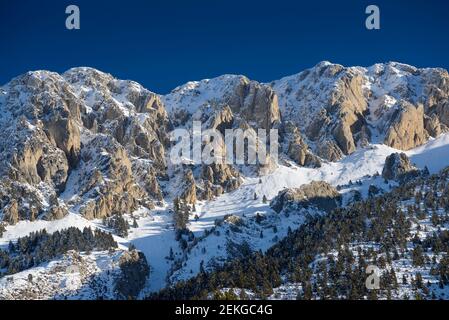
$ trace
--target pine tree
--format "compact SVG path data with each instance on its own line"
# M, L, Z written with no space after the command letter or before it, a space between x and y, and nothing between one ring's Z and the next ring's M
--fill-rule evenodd
M3 223L1 221L0 224L0 238L4 237L3 236L3 234L6 230L6 229Z
M424 264L424 259L422 247L419 245L415 247L412 253L412 261L414 266L423 266Z
M247 297L246 291L245 289L241 289L239 293L239 300L248 300L248 295Z
M187 225L190 213L190 209L189 206L182 201L177 197L174 200L174 221L176 230L183 230L187 229Z
M129 224L121 214L117 214L107 219L107 225L108 227L113 229L116 234L121 237L127 237L128 235Z
M304 289L303 298L305 300L311 300L313 297L312 287L310 283L311 282L307 282L304 286L303 284L303 291Z

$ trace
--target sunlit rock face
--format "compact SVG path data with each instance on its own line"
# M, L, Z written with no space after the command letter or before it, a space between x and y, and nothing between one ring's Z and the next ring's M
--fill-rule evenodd
M272 86L279 99L279 107L283 118L293 122L297 125L311 149L322 158L333 161L352 153L359 147L371 142L380 143L402 150L408 150L426 142L430 136L436 137L447 130L448 113L449 77L446 70L435 68L420 69L407 65L393 62L385 64L377 64L368 68L356 67L345 67L327 62L322 62L314 67L297 74L273 82Z

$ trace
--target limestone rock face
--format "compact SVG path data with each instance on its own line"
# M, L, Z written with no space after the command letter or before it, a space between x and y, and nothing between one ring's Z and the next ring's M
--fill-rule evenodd
M449 126L449 75L446 69L435 68L428 69L423 69L418 71L423 78L423 98L421 102L425 108L425 113L429 115L436 114L442 124Z
M0 218L13 224L21 220L60 219L70 213L79 213L90 219L132 212L141 207L153 208L155 202L161 203L174 189L186 203L194 204L198 198L207 200L238 188L242 182L241 172L255 176L273 172L280 162L268 153L268 163L244 164L227 164L223 161L212 164L189 164L188 169L170 163L167 151L173 146L168 133L176 127L192 131L192 120L201 121L202 130L215 129L222 133L229 129L244 129L259 146L262 140L257 137L258 129L279 129L280 161L292 160L301 166L320 167L322 160L336 161L371 143L381 143L403 150L414 148L449 130L449 76L446 70L431 68L421 69L394 62L367 67L347 67L323 61L312 68L269 84L258 83L243 76L228 75L183 85L162 97L132 81L115 79L112 75L89 68L74 68L62 74L45 71L29 72L12 80L0 89ZM225 156L227 147L223 141L213 152L221 157Z
M331 161L336 161L340 160L343 156L343 154L340 148L332 141L325 141L318 147L317 151L317 155L322 158Z
M313 181L312 183L304 185L299 188L286 189L282 191L271 201L270 205L272 209L279 213L284 210L289 210L294 208L303 207L314 206L321 210L329 211L341 204L341 197L337 190L326 182L320 181Z
M150 268L144 254L135 250L124 252L120 258L119 265L121 273L115 284L115 289L118 293L120 299L125 299L136 298L145 285L150 273Z
M284 148L287 155L298 164L302 166L319 167L322 165L320 159L311 152L307 144L303 138L299 130L292 122L286 121L283 126L282 135L282 139L286 142L284 143L285 147Z
M170 126L168 116L159 97L134 82L118 80L109 75L90 68L74 68L62 75L45 71L30 72L14 79L0 90L0 124L2 129L0 133L0 184L4 195L0 201L0 214L11 223L39 218L51 220L63 218L71 210L78 211L88 218L99 218L119 213L129 213L141 206L152 207L152 200L163 200L158 179L164 176L166 168L165 149L169 144L168 133ZM57 205L50 200L60 197Z
M270 129L274 123L280 120L280 116L277 97L274 91L268 86L255 82L243 77L238 84L234 92L230 94L228 103L233 111L240 114L247 122L254 122L257 128Z
M130 155L141 158L152 160L158 172L163 172L166 166L165 159L165 148L169 142L168 134L170 125L167 114L159 96L145 89L135 82L118 80L109 75L90 68L75 68L66 72L64 76L71 85L76 93L83 99L89 101L86 106L89 111L81 116L85 126L96 133L101 133L113 136L117 142L124 146Z
M427 131L429 135L435 138L444 133L448 131L448 129L445 125L441 123L438 117L434 114L433 115L424 117L424 127L426 131Z
M337 112L337 122L331 132L337 144L344 154L350 154L356 150L356 136L360 131L364 122L363 119L363 115L367 108L367 103L362 88L364 81L363 75L357 72L351 70L346 72L345 72L337 82L337 88L331 93L330 106L329 110L333 113L335 109ZM340 67L333 66L329 66L329 68L336 68L335 73L341 72Z
M408 150L423 144L428 140L429 136L428 132L424 129L424 109L422 105L416 107L406 102L402 102L401 107L391 118L390 127L387 132L384 143L391 147L402 150Z
M239 172L230 165L224 164L218 164L214 163L209 165L202 165L202 171L201 176L199 179L203 180L203 184L202 188L198 189L199 197L203 200L210 200L215 197L219 196L225 192L230 192L237 189L242 183Z
M147 193L149 195L158 201L163 201L163 196L162 191L158 181L157 174L156 170L145 160L135 160L132 164L132 170L137 182Z
M75 164L80 148L80 132L71 119L79 116L81 104L64 80L57 74L45 72L31 72L12 80L0 93L0 108L3 115L0 120L2 131L0 135L0 162L6 164L0 166L0 174L3 179L9 178L24 183L35 185L41 182L49 184L52 188L63 189L71 163Z
M312 147L313 151L320 153L320 156L330 156L324 159L333 161L339 159L338 154L349 154L355 151L357 142L357 136L364 125L363 116L368 107L367 101L364 95L363 87L364 79L363 74L360 70L348 68L338 65L323 62L312 68L294 76L288 77L272 83L273 88L279 97L280 108L283 116L294 122ZM317 152L322 147L323 141L326 145L326 151Z
M184 175L181 181L182 184L179 187L179 198L183 203L188 204L194 205L196 203L197 199L197 190L195 181L192 170L188 169L184 171Z
M347 123L343 122L342 122L334 128L333 133L336 142L341 151L345 154L350 154L355 151L356 148L352 133L350 127Z
M221 186L228 192L235 190L241 183L240 176L239 172L229 165L225 164L214 163L212 164L203 166L203 176L205 180L210 182L213 184ZM237 182L233 183L234 179Z
M46 220L52 221L61 219L68 215L68 211L66 208L57 206L52 206L49 211L44 218Z
M107 217L117 213L122 214L127 213L131 213L139 207L146 195L144 189L140 187L134 178L132 170L132 165L125 148L109 136L99 135L92 140L82 149L81 160L84 163L89 163L89 166L82 166L79 173L78 178L72 181L82 192L78 201L85 204L81 206L80 213L88 219L101 218Z
M18 202L14 199L10 201L10 203L6 206L5 206L3 211L4 215L4 220L10 224L14 225L15 224L19 221Z
M280 115L277 96L270 86L253 81L243 76L225 75L213 79L209 79L196 82L190 82L173 90L170 94L164 96L163 101L174 122L181 124L186 122L185 118L189 118L202 108L218 106L225 106L229 107L234 116L244 120L258 128L270 129L273 124L280 121ZM220 122L226 122L224 117L224 113L221 118ZM180 118L185 120L182 121L176 120Z
M435 111L435 113L442 124L443 124L447 127L449 127L449 100L446 99L446 100L441 101L439 104L434 107Z
M209 125L206 125L207 128L219 130L222 134L224 134L226 129L231 129L233 125L234 121L234 115L230 107L226 105L221 109L217 110L209 120Z
M52 144L47 140L43 132L39 130L38 132L30 132L31 136L22 143L20 143L18 148L13 149L11 153L6 155L10 160L10 166L2 168L10 179L24 183L35 184L42 182L48 183L59 190L63 189L68 175L69 168L69 163L63 151Z
M239 130L259 143L261 139L257 138L258 129L266 129L269 137L268 130L277 127L281 120L276 94L270 86L253 81L243 76L225 75L217 78L188 83L175 89L169 94L162 97L168 111L173 124L192 131L192 121L201 121L203 131L214 129L223 134L229 129ZM241 169L237 164L227 165L222 161L216 161L220 165L220 170L224 170L221 177L216 177L220 181L212 183L223 187L226 192L239 186L240 182L236 173ZM248 167L255 174L272 170L277 165L269 161L265 163L258 162L250 164L246 163L241 167ZM214 150L214 154L224 158L226 151L232 152L234 150L227 150L224 139ZM245 148L245 160L248 154ZM223 181L223 177L227 178L227 182ZM267 160L273 160L268 155ZM235 172L230 174L230 170Z
M205 181L204 184L204 188L199 193L199 198L202 200L206 200L208 201L213 199L215 195L214 193L213 184L209 181Z
M283 118L293 122L299 129L312 152L327 160L334 161L354 152L358 146L365 146L370 143L384 143L404 151L427 142L429 136L436 137L447 130L449 117L448 105L449 87L449 76L446 70L435 68L420 69L407 65L394 62L383 64L377 64L367 68L359 67L345 67L327 62L321 62L314 67L297 74L270 83L279 97L279 105Z
M79 128L75 121L69 118L61 118L57 116L44 124L45 131L47 135L51 142L64 152L69 162L72 166L76 166L78 162L79 158L80 148L80 133Z
M42 202L42 193L36 188L32 187L26 183L22 183L8 179L4 179L0 181L0 206L3 210L3 219L11 224L14 224L21 220L28 220L33 221L40 215L48 210ZM50 197L56 197L56 193L50 191Z
M409 159L405 153L394 153L387 157L385 163L382 173L382 178L389 180L402 180L406 178L416 176L418 173L418 169L412 165Z

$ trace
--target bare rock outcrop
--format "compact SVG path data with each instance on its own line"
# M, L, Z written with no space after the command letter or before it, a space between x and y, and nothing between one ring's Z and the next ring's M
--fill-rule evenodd
M230 165L214 163L210 165L203 165L200 179L202 179L203 183L201 187L198 190L199 197L203 200L210 200L215 197L219 196L225 192L230 192L238 188L242 184L242 180L240 177L240 173Z
M383 143L402 150L409 150L449 130L449 76L446 70L433 68L421 69L394 62L368 67L347 67L322 61L311 69L269 84L258 83L243 76L226 75L212 79L186 83L164 97L150 92L136 82L116 79L111 75L89 68L75 68L61 74L45 71L29 72L12 80L0 89L0 196L0 217L12 223L24 220L63 218L69 212L79 212L90 218L98 218L120 213L130 213L141 206L153 207L153 201L163 201L172 183L159 183L173 178L172 173L177 171L166 161L167 150L171 145L168 133L177 126L191 130L191 120L202 121L202 129L216 129L222 133L227 129L243 129L255 135L258 129L279 129L283 154L302 166L318 167L322 159L335 161L370 143ZM178 183L183 200L193 205L197 198L206 199L237 189L242 182L239 171L257 175L272 172L279 164L268 154L268 163L230 165L223 162L211 165L197 164L192 166L190 172L180 174ZM216 152L223 157L226 147L223 143ZM53 197L59 198L59 203L50 203Z
M300 166L321 167L321 163L320 159L311 152L308 145L303 138L301 134L299 129L290 121L286 121L282 128L282 138L285 142L284 147L286 154Z
M364 123L363 116L368 106L363 89L364 78L363 73L359 70L325 62L321 62L314 67L299 74L276 81L272 85L279 97L280 108L284 117L296 124L305 138L309 141L312 148L319 156L332 161L338 160L341 154L349 154L355 151L359 132L361 131ZM323 150L323 143L327 144Z
M427 131L429 135L435 138L448 131L448 130L447 126L440 122L439 117L434 114L430 116L424 116L424 127L426 131Z
M70 84L75 92L83 99L90 99L87 105L88 112L82 114L83 124L90 130L100 133L111 135L121 144L125 147L130 155L146 159L151 159L158 172L163 172L166 166L164 153L169 141L168 135L169 123L168 116L159 96L147 90L135 82L130 81L118 80L109 75L90 68L73 68L62 75Z
M233 112L240 114L247 122L254 122L257 128L270 129L274 123L280 120L280 116L277 96L271 87L259 83L255 81L251 81L243 76L239 82L233 93L230 94L227 101Z
M415 177L419 172L419 171L416 167L412 165L409 159L405 153L394 153L387 157L385 163L382 173L382 178L389 180L398 180L400 181L411 177Z
M174 122L180 124L184 124L189 117L197 112L201 108L220 105L229 107L233 114L233 118L238 117L252 124L257 128L269 129L276 123L280 121L280 115L277 96L271 87L268 85L253 81L243 76L231 75L224 75L213 79L208 79L196 82L190 82L173 90L170 94L164 96L163 100ZM220 115L220 122L225 123L230 120L229 113L226 116L224 113Z
M101 218L107 217L117 213L122 214L131 213L144 203L143 201L146 197L146 193L138 184L134 178L132 170L132 165L125 148L118 143L110 136L99 135L90 141L83 149L81 155L81 161L85 164L89 164L81 167L77 180L72 182L83 192L79 200L83 203L80 209L80 213L88 219Z
M394 148L402 150L408 150L423 144L428 140L429 136L428 132L424 129L424 109L422 105L416 107L404 101L401 102L400 109L395 112L391 118L389 127L384 142L387 145Z
M341 159L344 155L341 150L335 143L335 142L327 140L320 144L317 149L317 155L322 158L331 161L337 161Z
M14 79L0 90L0 110L4 116L0 118L0 183L3 187L1 191L5 195L0 202L0 211L11 223L39 218L52 220L62 218L71 210L78 211L90 218L98 218L118 213L130 213L141 205L152 207L152 200L163 200L158 179L166 174L165 149L168 144L169 119L159 96L145 89L135 82L118 80L109 75L90 68L74 68L61 75L46 71L30 72ZM60 204L49 204L51 198L62 196Z
M51 206L46 215L43 217L44 219L49 221L58 220L63 218L68 215L68 211L65 207L59 206Z
M28 220L32 221L38 218L42 214L46 212L50 209L44 200L39 189L33 187L28 184L8 179L2 179L0 182L0 207L3 212L3 220L11 224L15 224L21 220ZM56 197L56 193L51 190L47 190L50 192L49 197ZM1 211L0 213L0 219L1 217Z
M441 123L445 125L447 127L449 127L449 100L447 99L441 101L433 108L435 109L435 113L438 117Z
M136 250L131 250L133 251L124 252L119 260L120 274L118 278L115 282L115 289L118 293L119 299L129 300L130 299L135 299L144 287L150 274L150 268L144 254Z
M270 205L272 209L279 213L280 212L286 210L294 210L303 207L308 207L310 206L318 208L320 210L329 211L337 207L341 204L341 197L337 190L326 182L320 181L314 181L309 184L304 185L299 188L286 189L282 191L271 201Z
M226 192L233 191L241 185L241 181L239 172L230 165L222 163L214 163L212 164L203 166L202 173L204 180L208 181L215 185L219 185L223 187Z
M19 213L18 202L14 199L13 199L4 207L3 212L4 218L3 216L4 221L5 221L12 225L16 224L19 220Z
M435 68L419 68L395 62L374 65L370 67L345 67L327 62L322 62L313 67L298 74L272 82L272 86L279 99L279 105L283 118L295 123L313 152L325 159L332 161L339 160L341 156L353 153L357 147L379 142L403 150L408 150L427 142L430 136L435 137L446 131L449 124L448 100L449 94L449 76L446 70Z
M196 203L197 199L197 192L196 183L191 169L186 169L181 180L181 185L178 185L179 189L179 194L178 196L181 201L186 204L193 205Z
M135 178L137 182L147 193L152 199L159 201L163 201L163 195L157 176L157 172L151 164L147 160L137 159L132 162L132 171Z

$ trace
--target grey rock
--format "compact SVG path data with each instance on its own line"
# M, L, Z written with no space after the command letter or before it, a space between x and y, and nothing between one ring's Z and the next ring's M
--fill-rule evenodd
M387 157L385 163L382 173L382 178L389 180L402 180L407 178L416 176L419 172L417 168L411 164L410 160L405 153L394 153Z
M312 183L304 185L299 188L286 189L280 192L270 203L270 207L278 213L285 210L294 210L303 207L313 206L325 211L330 211L341 204L341 197L337 190L326 182L320 181L313 181Z

